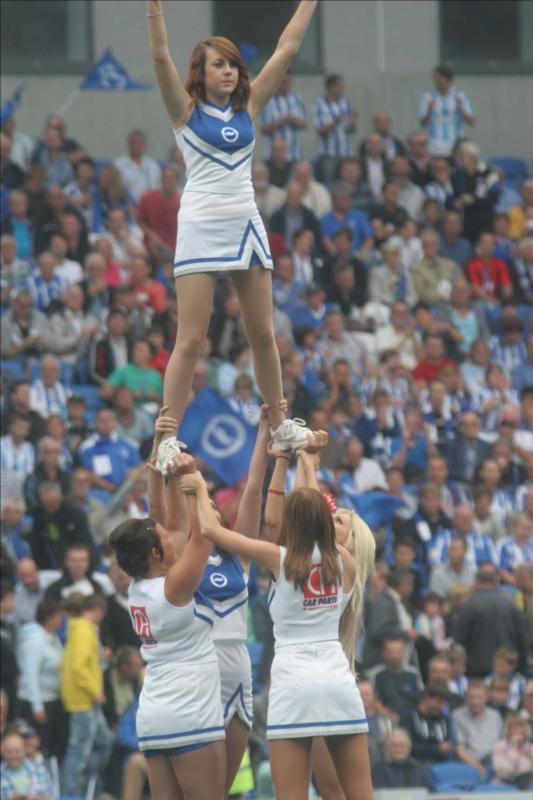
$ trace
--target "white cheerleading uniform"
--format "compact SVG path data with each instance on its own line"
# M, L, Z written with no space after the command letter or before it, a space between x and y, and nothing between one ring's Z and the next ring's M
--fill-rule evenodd
M287 550L280 546L280 573L278 581L273 583L269 600L270 610L274 625L275 654L272 666L268 714L267 739L312 737L364 733L368 731L366 716L358 688L339 640L339 625L341 616L352 594L344 594L342 582L325 586L321 575L321 555L319 547L315 545L310 573L303 590L296 588L285 576L284 566Z
M211 613L214 619L213 636L220 672L222 705L225 727L236 716L251 730L253 720L251 663L246 643L247 637L248 576L237 555L224 557L214 550L208 560L202 581L195 596L199 612L207 615Z
M174 131L177 144L183 154L187 178L180 205L174 271L176 277L192 273L248 269L250 263L259 263L271 270L273 266L265 228L256 206L251 178L251 163L255 142L253 122L245 109L233 111L229 103L222 109L207 101L196 105L187 124Z
M134 628L142 643L141 654L147 665L146 674L140 698L136 724L140 751L162 750L175 751L223 739L225 735L220 700L220 681L217 661L211 634L211 619L198 610L194 601L183 607L171 605L164 596L165 577L132 581L128 593L129 609Z

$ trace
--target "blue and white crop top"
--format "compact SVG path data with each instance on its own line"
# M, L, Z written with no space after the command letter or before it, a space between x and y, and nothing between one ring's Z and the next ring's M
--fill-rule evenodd
M181 202L187 204L189 194L195 193L242 195L253 201L254 193L251 178L251 164L255 143L254 127L248 111L241 109L234 111L229 103L221 109L207 101L196 105L186 125L174 130L175 138L184 158L187 180Z
M200 611L211 616L214 622L213 629L213 640L218 641L234 641L245 642L247 638L248 573L244 569L237 555L233 555L225 558L214 550L209 557L202 580L195 596L197 606Z

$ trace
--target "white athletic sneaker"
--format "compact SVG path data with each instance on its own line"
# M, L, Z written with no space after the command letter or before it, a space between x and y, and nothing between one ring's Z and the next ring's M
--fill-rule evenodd
M272 450L277 452L285 450L296 450L307 442L311 431L306 425L305 421L298 418L284 420L275 430L271 429L272 441Z
M172 462L176 455L180 454L186 445L174 438L170 437L162 441L158 447L157 456L155 467L163 476L167 476L169 474L168 467Z

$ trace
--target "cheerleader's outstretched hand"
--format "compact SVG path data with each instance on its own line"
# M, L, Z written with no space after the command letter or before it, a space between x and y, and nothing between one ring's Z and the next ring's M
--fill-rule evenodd
M329 438L328 432L321 430L317 431L313 431L307 442L297 450L297 454L299 457L301 453L317 454L327 446Z
M192 470L188 470L185 472L181 472L179 478L179 489L185 494L193 495L198 493L202 488L206 486L204 478L200 472L195 468ZM176 457L176 460L182 458L184 454L179 454L181 455ZM190 457L193 462L195 460Z
M185 475L192 474L197 471L195 460L190 454L184 453L177 454L168 468L169 476L180 479Z

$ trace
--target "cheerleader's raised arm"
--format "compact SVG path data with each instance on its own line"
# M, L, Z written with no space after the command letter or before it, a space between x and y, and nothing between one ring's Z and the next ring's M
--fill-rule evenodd
M147 16L150 47L156 75L162 98L174 128L178 128L189 112L192 104L192 99L186 90L178 71L170 55L168 44L168 38L161 0L147 0Z
M250 99L248 109L253 121L257 118L266 104L275 93L290 64L299 51L319 0L301 0L293 16L280 36L277 46L273 54L251 84Z

